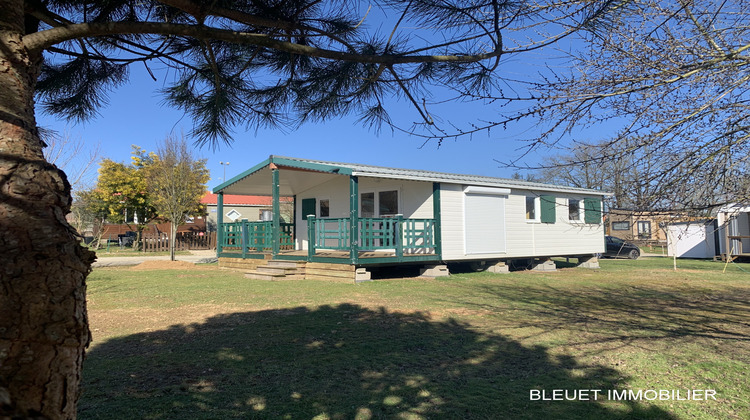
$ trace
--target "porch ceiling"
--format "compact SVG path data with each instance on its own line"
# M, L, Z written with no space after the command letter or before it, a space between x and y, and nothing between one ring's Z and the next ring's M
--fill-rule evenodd
M279 169L279 177L280 187L279 194L282 196L292 196L322 183L343 175L285 167L281 166ZM241 179L236 181L221 191L227 194L272 196L272 170L267 166Z

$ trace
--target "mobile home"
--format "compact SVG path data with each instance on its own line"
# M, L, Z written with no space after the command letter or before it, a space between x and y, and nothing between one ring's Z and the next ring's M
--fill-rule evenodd
M719 236L718 252L724 260L738 258L750 258L750 206L745 203L734 203L723 206L719 209L717 215L717 221Z
M549 258L555 256L576 257L590 266L597 266L595 256L604 251L604 226L602 222L602 191L498 178L272 156L214 189L218 197L219 240L218 253L221 266L252 269L260 278L288 275L309 278L340 272L342 278L367 278L367 267L396 264L426 264L428 274L445 273L442 263L471 262L476 267L499 267L511 260L528 260L540 268L550 267ZM265 221L240 220L229 222L223 218L223 194L272 196L273 220ZM281 197L290 197L294 204L294 216L286 223L278 217Z

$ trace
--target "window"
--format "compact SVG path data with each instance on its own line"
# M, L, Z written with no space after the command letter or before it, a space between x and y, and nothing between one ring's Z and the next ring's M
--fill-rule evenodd
M395 215L399 213L398 208L398 192L394 190L390 191L383 191L379 192L379 216L391 216Z
M323 218L326 217L330 217L330 200L328 199L320 199L319 202L319 217Z
M398 190L390 190L388 191L371 192L361 193L360 196L360 217L364 218L385 217L394 216L399 213L399 205Z
M568 205L569 221L581 221L581 204L580 200L576 199L568 199Z
M638 235L639 239L651 239L651 222L649 221L638 221L637 223Z
M627 221L621 221L617 222L612 222L612 230L622 231L626 231L630 230L630 223Z
M526 196L526 221L538 221L537 214L538 214L537 210L538 202L537 197L533 196Z
M361 193L361 208L360 217L365 218L370 218L375 217L375 193L371 192L367 193Z
M228 218L233 221L233 222L237 220L242 216L240 212L239 212L235 209L233 209L226 213L227 218Z

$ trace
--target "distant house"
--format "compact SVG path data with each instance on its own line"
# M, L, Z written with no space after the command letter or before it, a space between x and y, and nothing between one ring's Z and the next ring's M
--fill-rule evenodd
M555 267L549 258L555 256L577 257L590 266L597 266L595 255L604 252L604 226L602 220L602 199L606 194L596 190L482 176L464 175L272 156L215 188L218 227L218 254L222 266L252 269L267 260L280 264L291 264L291 268L262 266L265 277L258 273L258 278L273 277L272 271L297 270L295 275L309 279L331 275L336 270L355 279L366 278L368 267L401 264L427 265L429 270L443 271L443 263L460 262L493 267L515 260L529 260L536 266ZM257 194L272 198L271 207L281 206L282 197L289 197L293 206L293 217L282 221L271 212L272 221L242 221L239 217L229 221L226 216L243 194L248 202L257 203Z
M239 221L245 219L249 221L258 221L263 220L264 211L267 217L272 210L272 197L268 196L252 195L236 195L224 194L223 211L223 220L228 221ZM217 194L207 192L200 201L206 206L206 226L208 231L217 231ZM290 220L292 216L293 210L291 207L293 200L291 197L280 197L281 207L281 217L285 220Z
M681 212L651 211L643 211L617 208L615 209L610 209L607 216L607 231L609 235L628 241L644 245L667 245L667 234L665 227L671 224L691 221L692 219Z

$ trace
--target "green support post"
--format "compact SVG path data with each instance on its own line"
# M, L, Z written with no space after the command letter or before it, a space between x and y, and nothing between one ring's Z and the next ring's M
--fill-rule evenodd
M438 258L442 259L441 223L441 194L440 183L436 182L433 185L433 215L434 223L433 227L434 231L434 251Z
M291 223L293 224L292 227L292 249L296 251L296 242L298 237L297 226L298 228L297 217L297 195L293 195L293 211Z
M279 173L278 169L272 169L272 195L273 205L272 209L273 213L272 232L272 255L275 256L279 253L280 247L279 243L280 239L280 208L279 185Z
M242 254L242 258L245 259L247 254L247 251L250 245L249 242L249 231L248 233L249 225L247 219L242 219L241 224L241 240Z
M308 237L308 256L311 260L315 254L315 215L307 215Z
M217 257L219 257L222 252L224 239L223 212L223 192L219 192L217 195Z
M403 235L403 214L397 214L396 217L394 229L395 231L395 243L396 257L398 261L403 261L403 251L404 251L402 234Z
M358 201L358 176L350 176L350 236L349 240L350 244L350 261L353 265L358 263L359 247L359 224Z

